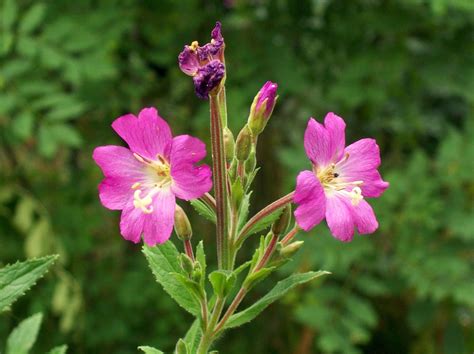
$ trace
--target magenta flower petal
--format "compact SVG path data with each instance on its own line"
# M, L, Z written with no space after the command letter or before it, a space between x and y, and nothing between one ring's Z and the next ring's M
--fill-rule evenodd
M122 211L120 223L120 232L124 239L137 243L140 242L141 237L143 230L146 218L148 215L141 212L141 210L135 207L132 200L130 200Z
M107 208L113 210L121 210L125 208L128 202L133 196L133 192L130 181L125 179L114 177L107 177L99 184L99 197L102 204Z
M168 125L158 114L156 108L144 108L139 114L138 118L131 114L125 115L117 119L112 123L112 127L122 139L126 141L132 151L140 155L149 159L155 159L158 154L168 159L170 150L172 138L171 131Z
M354 233L354 220L352 214L352 212L345 201L343 196L340 196L337 192L332 195L328 195L326 201L326 220L331 232L333 236L340 240L344 242L348 242L352 240Z
M96 148L93 153L93 158L102 170L105 176L122 178L131 180L139 178L143 175L141 168L141 163L137 161L133 154L129 149L119 146L109 145L107 146L101 146Z
M352 208L352 213L354 220L356 226L360 234L369 234L375 232L378 227L378 223L376 217L372 208L365 200L361 200L356 206L350 205Z
M297 223L303 230L308 231L321 222L325 215L326 209L326 199L323 188L313 172L309 171L301 171L297 178L294 200L298 205L294 213Z
M113 210L120 210L124 208L133 194L131 187L134 183L143 178L143 173L141 169L141 165L134 157L132 153L129 149L123 147L110 145L112 146L104 146L96 148L93 153L93 157L95 161L101 168L106 177L99 186L99 196L102 204L107 208Z
M380 174L376 169L365 171L358 171L353 173L352 175L343 179L348 182L357 181L364 181L360 187L362 191L362 196L370 198L380 197L383 193L388 187L389 183L383 180Z
M331 150L330 154L332 158L332 162L337 162L343 157L345 145L345 129L346 125L343 119L331 112L325 116L324 123L329 135L329 139L331 143Z
M181 70L187 75L192 76L196 74L200 66L200 64L196 50L190 46L186 45L183 50L178 57L178 63Z
M307 155L312 162L317 166L325 166L331 161L332 157L332 150L331 145L330 136L327 130L323 125L318 122L313 118L310 118L305 132L304 139L304 145Z
M171 164L171 174L173 178L172 190L180 199L188 200L197 198L210 191L212 187L211 170L207 165L196 166L194 165L206 155L206 151L205 144L198 139L187 135L182 135L174 138L173 141L170 160Z
M346 175L351 176L358 172L372 170L378 168L381 162L379 147L374 139L366 138L357 141L345 148L345 152L348 156L347 160L340 164L340 170Z
M150 214L146 215L143 232L144 242L149 246L154 246L157 244L161 244L167 241L170 237L173 229L174 221L174 216L176 205L175 195L170 190L163 189L154 197L152 207L153 205L154 212Z

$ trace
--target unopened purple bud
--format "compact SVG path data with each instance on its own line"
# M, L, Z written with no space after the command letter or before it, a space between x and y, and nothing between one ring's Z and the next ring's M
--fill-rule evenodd
M249 127L254 135L258 135L262 132L266 125L268 120L271 116L273 110L275 106L278 96L276 95L278 86L276 83L272 83L271 81L267 81L257 94L254 100L252 105L248 122Z
M217 87L219 86L225 74L225 66L218 60L213 60L204 66L198 69L197 74L193 78L195 88L195 92L198 97L202 99L207 99L209 94Z
M200 66L198 58L197 47L197 42L193 42L191 46L186 45L181 53L179 54L178 61L180 69L187 75L192 76L196 74Z

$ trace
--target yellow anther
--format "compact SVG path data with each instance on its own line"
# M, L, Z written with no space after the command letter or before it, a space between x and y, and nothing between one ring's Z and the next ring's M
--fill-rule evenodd
M196 50L199 46L199 45L198 41L193 41L190 46L190 47L192 50Z

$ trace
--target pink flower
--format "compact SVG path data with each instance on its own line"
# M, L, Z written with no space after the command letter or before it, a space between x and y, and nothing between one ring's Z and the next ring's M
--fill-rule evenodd
M122 210L120 225L121 234L127 240L138 243L143 233L144 242L150 246L167 241L170 237L173 228L176 203L176 197L186 200L198 198L211 189L212 185L210 168L206 165L196 166L196 163L206 156L205 144L198 139L187 135L173 137L169 126L158 114L156 108L145 108L138 115L128 114L118 118L112 124L113 129L129 145L129 149L124 147L111 145L98 147L93 151L93 158L102 170L105 177L99 186L99 197L105 207L112 210Z
M328 113L325 118L324 125L311 118L305 131L304 142L306 153L312 163L312 171L303 171L298 175L294 201L298 206L294 213L297 223L303 230L308 231L318 224L325 218L332 233L337 239L346 242L352 240L355 226L360 234L366 234L373 233L378 227L378 223L370 205L365 201L364 197L379 197L388 186L388 182L383 181L377 169L381 162L379 148L374 139L362 139L350 145L345 148L345 123L343 119L332 113Z

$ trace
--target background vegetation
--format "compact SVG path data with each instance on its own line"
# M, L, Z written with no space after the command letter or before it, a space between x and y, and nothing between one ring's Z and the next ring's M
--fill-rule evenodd
M471 353L474 349L474 118L474 2L467 0L306 0L148 1L116 0L54 1L0 0L0 265L35 256L56 253L62 255L51 274L0 318L0 346L18 321L42 310L45 317L36 348L38 354L58 344L69 343L69 353L134 353L138 345L146 344L169 350L190 324L190 318L171 301L155 281L138 246L121 240L118 229L118 213L105 210L99 203L96 188L102 176L90 157L94 146L122 143L109 127L114 118L145 106L156 106L177 134L187 132L208 140L208 105L195 97L190 79L179 71L176 58L183 45L195 39L205 42L216 19L222 20L227 49L229 121L235 132L244 123L254 94L267 79L279 83L280 100L270 123L261 139L259 154L261 169L256 182L259 197L253 203L254 211L293 188L297 171L308 166L301 141L308 116L322 118L327 111L335 111L348 122L348 142L367 136L377 137L383 154L382 174L392 185L381 199L373 202L381 225L377 233L345 245L330 237L324 225L299 237L306 242L304 249L286 269L327 269L334 274L309 286L301 287L270 308L251 324L230 332L219 342L223 353ZM196 239L203 238L208 245L214 241L211 225L192 214ZM265 282L252 293L255 298L265 293ZM257 245L249 241L248 254Z

